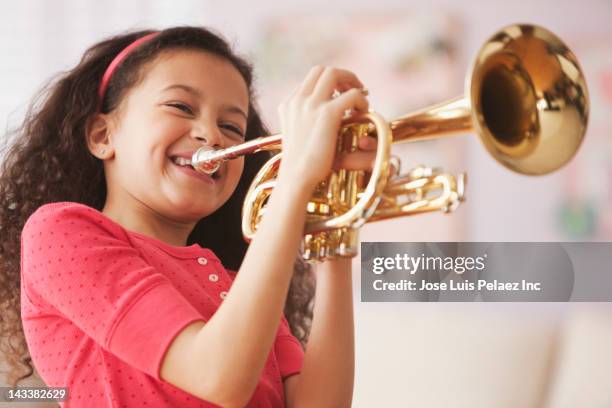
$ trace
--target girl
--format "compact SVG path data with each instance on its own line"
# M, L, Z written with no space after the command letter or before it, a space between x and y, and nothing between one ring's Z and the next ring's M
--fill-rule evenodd
M336 137L344 112L369 108L358 78L349 71L315 66L279 109L283 138L283 159L268 207L257 234L247 249L240 234L240 209L253 176L267 157L248 156L227 162L210 178L181 165L180 157L188 158L202 145L219 149L267 134L253 99L251 66L234 53L221 37L204 28L178 27L158 31L138 31L110 38L89 48L77 66L54 82L41 104L32 104L17 139L5 153L0 179L1 291L3 345L12 368L9 379L12 386L37 370L47 386L68 387L68 398L61 406L128 407L351 406L354 366L351 269L350 260L325 261L312 270L297 257L305 216L305 206L316 185L334 168L370 169L373 161L374 141L363 141L361 151L334 161ZM26 366L29 372L19 377L18 370Z

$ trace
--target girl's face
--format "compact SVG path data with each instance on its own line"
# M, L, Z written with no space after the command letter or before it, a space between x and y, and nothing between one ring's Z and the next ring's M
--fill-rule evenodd
M243 142L246 129L249 97L246 83L239 72L229 61L210 53L194 50L169 50L164 52L144 69L142 81L126 94L118 109L116 123L111 134L114 157L104 162L109 192L128 201L133 200L175 221L184 222L194 222L213 212L228 200L238 184L244 165L244 159L240 158L228 161L223 164L215 177L205 180L191 175L173 161L172 157L182 154L189 158L196 150L204 145L220 148L225 148Z

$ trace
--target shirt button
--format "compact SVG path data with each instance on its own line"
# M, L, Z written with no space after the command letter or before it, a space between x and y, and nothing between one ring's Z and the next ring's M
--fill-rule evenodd
M201 257L197 259L198 263L202 265L206 265L208 261L207 260L206 258L202 257Z
M225 291L221 291L219 295L221 299L225 299L227 295L227 292Z
M210 274L209 276L209 280L213 282L217 282L219 279L219 278L217 274Z

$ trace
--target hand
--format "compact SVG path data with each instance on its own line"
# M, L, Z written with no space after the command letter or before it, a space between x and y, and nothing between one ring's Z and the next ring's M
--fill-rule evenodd
M377 138L369 137L361 137L358 141L358 150L349 153L347 152L335 157L333 165L333 170L336 171L342 168L350 170L361 170L372 171L376 156L377 142Z
M282 128L282 159L279 171L279 178L289 178L295 183L302 183L302 187L311 191L315 185L329 175L333 165L339 130L345 111L350 110L360 112L367 111L369 104L366 97L361 91L363 85L354 73L343 69L315 66L309 72L303 81L295 90L292 95L281 104L278 109ZM334 91L341 92L339 96L333 97Z
M361 137L358 142L358 150L348 153L341 154L335 158L333 166L334 172L341 168L352 170L363 170L371 172L373 168L376 156L377 142L375 137ZM398 170L396 164L391 159L388 180L394 176Z

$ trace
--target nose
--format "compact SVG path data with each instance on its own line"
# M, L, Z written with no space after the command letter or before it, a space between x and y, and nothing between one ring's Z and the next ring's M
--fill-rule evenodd
M214 147L216 149L223 148L223 138L221 133L217 126L212 126L204 124L193 131L193 137L198 140L204 142L205 145Z

